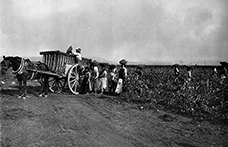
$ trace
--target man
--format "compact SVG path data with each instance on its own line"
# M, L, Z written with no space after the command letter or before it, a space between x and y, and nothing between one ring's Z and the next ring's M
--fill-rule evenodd
M192 75L192 67L188 66L187 67L187 79L189 83L193 78Z
M117 84L117 79L118 81L117 76L117 72L116 65L111 65L110 68L110 77L109 75L110 79L109 82L110 80L109 85L109 92L112 94L116 93L115 92L115 91Z
M119 77L117 85L115 92L116 93L118 94L123 93L121 92L125 90L124 85L125 87L125 83L127 76L127 70L125 66L127 63L128 62L124 59L120 60L119 62L121 66L120 70L118 72L118 77Z
M76 56L77 63L79 60L79 63L82 59L81 52L81 48L75 49L74 50L72 46L71 46L67 49L66 53L68 54L72 54Z
M80 62L82 61L81 50L81 48L77 48L79 49L72 50L72 52L76 57L77 61Z

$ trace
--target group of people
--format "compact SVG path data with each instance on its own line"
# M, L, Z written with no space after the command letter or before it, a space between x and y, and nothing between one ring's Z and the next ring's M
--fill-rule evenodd
M105 92L107 92L111 94L119 94L123 91L124 85L123 87L126 78L127 76L127 70L125 66L127 62L127 61L123 59L120 62L121 67L120 68L117 72L117 67L114 65L109 65L105 63L100 63L100 64L95 60L89 65L85 67L85 69L82 77L83 77L81 84L81 93L87 94L89 93L102 94Z
M189 82L193 79L192 74L192 67L188 66L187 65L186 71L187 69L187 82ZM176 78L175 77L175 82L177 79L180 75L179 65L177 64L175 64L173 65L174 69L174 74Z
M221 66L215 67L213 71L213 75L215 74L219 79L220 77L220 83L222 84L225 79L227 78L228 74L227 67L228 69L228 63L226 62L220 62ZM187 78L186 82L191 82L193 80L192 71L192 67L188 66L187 65L186 71L187 69ZM180 75L179 65L177 64L175 64L173 65L174 69L174 74L176 78L175 77L175 81L177 80Z
M95 60L90 63L91 64L86 65L82 65L82 61L81 50L80 48L75 49L71 46L67 49L66 53L75 55L77 62L79 66L83 66L83 69L80 76L82 77L81 82L81 93L93 93L97 94L99 93L103 94L104 92L108 92L111 94L119 94L124 90L124 86L125 80L127 76L127 70L125 66L128 62L124 59L123 59L119 61L120 65L120 67L118 71L117 70L117 66L115 65L111 65L104 63L100 63L100 64Z

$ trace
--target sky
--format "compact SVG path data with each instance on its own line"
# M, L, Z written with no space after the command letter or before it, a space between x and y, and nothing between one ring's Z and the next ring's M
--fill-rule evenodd
M219 61L228 61L228 0L0 0L0 55L13 56L19 55L24 57L35 56L40 56L39 52L44 51L59 50L65 52L70 45L74 48L82 48L82 56L87 57L98 57L117 62L124 58L129 61L142 62L162 62L192 64L204 64L219 63Z

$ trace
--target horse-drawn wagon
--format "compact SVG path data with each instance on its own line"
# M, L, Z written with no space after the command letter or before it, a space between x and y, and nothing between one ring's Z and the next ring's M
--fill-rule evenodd
M75 56L75 55L68 54L58 51L46 51L44 52L40 52L40 55L43 55L43 63L44 63L48 66L49 70L48 72L44 71L38 71L41 72L41 73L49 75L49 89L53 92L62 92L63 89L66 85L67 84L70 90L73 94L78 94L79 90L79 67L78 62Z
M16 75L19 83L19 88L20 92L19 97L26 97L26 81L30 79L31 80L38 80L41 84L41 89L39 95L43 96L47 96L48 91L48 87L53 92L62 92L62 91L66 85L68 86L70 91L74 94L79 94L80 86L79 82L80 78L79 73L82 73L82 64L87 64L92 61L89 59L83 58L81 63L79 66L77 59L75 55L68 54L58 51L44 51L39 54L43 56L43 62L37 61L39 62L32 62L28 59L23 58L18 56L13 57L11 56L7 57L3 56L3 60L1 63L1 73L4 75L11 66L12 68L12 73Z

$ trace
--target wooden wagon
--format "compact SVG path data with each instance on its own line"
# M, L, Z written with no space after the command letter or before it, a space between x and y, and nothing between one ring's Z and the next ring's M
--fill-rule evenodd
M48 66L50 71L48 72L43 72L43 74L48 74L49 76L49 84L50 88L49 89L53 92L62 92L63 89L66 85L67 84L70 90L73 94L78 94L79 92L79 85L80 87L79 80L78 66L77 61L75 55L72 55L68 54L58 51L43 51L45 52L40 52L40 55L43 55L43 63L44 63Z

